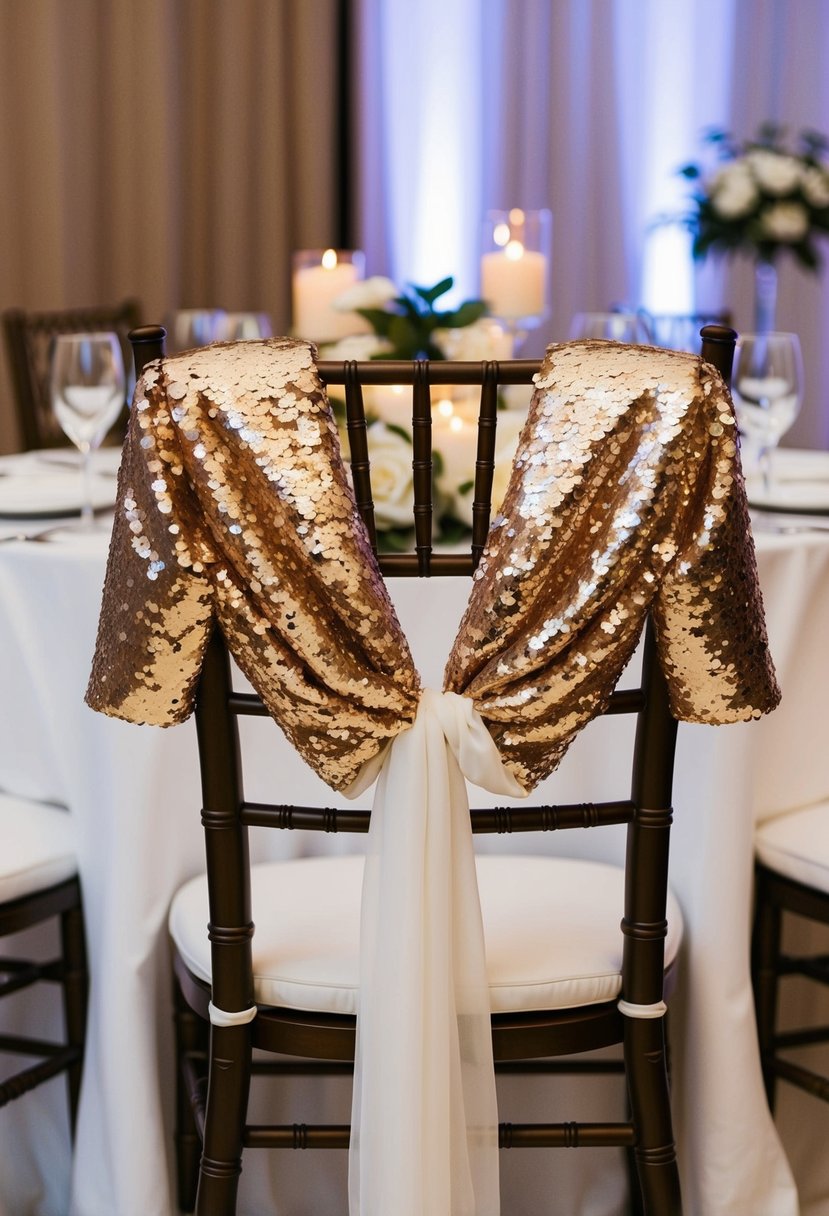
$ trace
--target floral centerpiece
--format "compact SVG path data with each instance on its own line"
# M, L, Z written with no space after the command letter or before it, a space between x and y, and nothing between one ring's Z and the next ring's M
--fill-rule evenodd
M776 281L775 260L782 251L792 254L800 264L814 271L822 265L817 240L829 234L829 168L825 161L829 140L811 131L803 132L794 151L783 144L784 129L772 124L764 124L755 139L738 144L728 132L713 129L705 136L714 162L707 165L687 164L679 172L694 185L691 213L687 218L694 235L693 254L699 259L711 252L745 252L756 258L758 291L756 326L759 332L773 328Z
M512 356L512 338L497 321L487 315L485 302L469 299L455 309L441 308L438 304L454 284L450 277L429 288L413 286L403 292L388 278L374 277L356 284L336 301L335 308L359 314L371 325L372 333L350 336L320 351L328 359L463 360L503 359ZM363 391L367 419L373 493L379 546L388 551L409 549L412 544L413 483L412 478L411 391L401 386L367 386ZM479 394L476 389L442 388L438 399L433 392L433 450L436 539L447 542L461 539L471 529L473 489L470 470L474 469ZM525 412L504 399L498 421L493 506L497 507L503 497ZM333 401L342 432L345 428L344 404ZM343 434L343 451L349 450Z

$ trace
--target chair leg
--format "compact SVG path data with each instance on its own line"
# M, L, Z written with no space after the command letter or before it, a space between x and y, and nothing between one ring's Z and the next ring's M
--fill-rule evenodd
M251 1038L249 1025L225 1027L212 1026L210 1033L210 1058L203 1149L200 1166L196 1216L231 1216L235 1211L251 1072Z
M86 1030L88 994L88 976L84 927L81 905L62 913L60 926L63 961L62 988L67 1044L78 1048L80 1058L68 1068L67 1077L71 1134L74 1140L81 1081Z
M772 1068L779 983L778 969L781 941L782 912L767 890L762 871L757 871L755 914L752 941L752 976L759 1047L764 1081L769 1108L773 1114L776 1095L776 1076Z
M676 1153L673 1137L662 1018L627 1018L625 1024L625 1054L631 1107L636 1135L635 1155L642 1195L642 1210L646 1216L681 1216L682 1209Z
M175 1045L176 1065L176 1123L175 1138L178 1205L181 1212L190 1213L195 1209L201 1151L201 1141L194 1115L191 1088L184 1074L184 1061L191 1053L203 1053L207 1058L209 1033L207 1024L192 1011L185 1000L177 979L173 974Z

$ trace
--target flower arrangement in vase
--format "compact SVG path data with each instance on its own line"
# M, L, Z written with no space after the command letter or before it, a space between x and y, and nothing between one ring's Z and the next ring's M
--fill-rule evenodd
M411 286L402 292L390 279L376 276L355 284L334 303L337 310L356 313L367 321L373 332L353 335L321 349L323 358L341 360L395 359L408 361L418 358L464 360L504 359L512 356L512 339L505 327L487 314L487 305L482 300L467 300L454 309L440 308L440 301L454 286L451 276L430 287ZM411 548L413 489L412 472L411 393L401 386L368 386L363 389L378 543L385 552ZM441 388L439 399L433 399L432 422L436 540L449 543L460 539L471 530L473 486L469 471L474 468L477 427L478 394L476 389ZM525 401L503 400L498 422L493 507L500 505L525 415ZM344 404L332 402L342 431L345 427Z
M731 253L743 251L755 258L757 292L755 326L758 333L773 329L776 300L776 257L787 251L804 267L816 271L822 263L817 241L829 234L829 168L825 159L829 143L825 137L810 130L802 133L794 150L784 145L784 129L773 124L762 125L755 139L738 144L727 131L710 130L704 138L712 153L712 163L702 166L695 163L684 166L679 172L693 184L692 209L686 219L693 233L693 255L700 260L710 252Z

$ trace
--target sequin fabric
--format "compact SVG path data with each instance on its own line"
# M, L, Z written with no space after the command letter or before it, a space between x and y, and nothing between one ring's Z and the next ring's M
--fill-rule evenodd
M549 348L541 370L500 516L495 519L446 671L445 687L473 698L508 767L527 790L552 771L576 733L603 708L635 648L648 610L652 610L660 659L668 683L671 708L676 718L703 723L726 723L756 717L774 708L780 698L768 647L731 400L717 371L692 355L603 342L577 342Z
M315 370L313 348L301 341L277 339L209 347L151 365L138 386L122 468L98 640L87 700L93 708L133 721L169 725L188 717L208 634L217 619L233 655L295 747L328 784L341 789L414 718L420 693L418 677L354 504L328 403ZM693 356L610 343L580 342L550 348L541 369L504 503L492 530L446 670L445 689L471 697L513 775L528 790L552 770L576 733L602 709L636 645L650 608L676 717L717 724L760 716L780 700L767 644L731 401L716 371Z
M288 339L206 347L149 366L137 387L119 479L117 512L110 549L98 639L86 701L94 708L134 722L168 725L183 721L192 710L200 664L214 620L218 620L235 659L297 750L335 789L349 784L368 758L415 719L420 682L355 507L329 405L317 375L312 346Z

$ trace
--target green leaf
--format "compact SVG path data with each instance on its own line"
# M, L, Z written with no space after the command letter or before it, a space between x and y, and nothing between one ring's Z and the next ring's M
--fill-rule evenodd
M432 452L432 456L433 472L435 477L439 478L443 475L445 466L443 456L439 450L433 449Z
M388 329L388 337L396 351L401 352L401 358L414 358L417 352L419 335L417 326L407 317L394 315Z
M412 444L412 438L409 432L404 427L394 423L385 423L386 429L398 435L410 445Z
M463 496L468 495L474 488L474 480L467 480L458 487L458 493Z
M453 543L463 539L471 534L471 530L466 524L452 516L448 514L442 516L438 522L438 535L441 542L448 543Z
M433 286L429 288L419 287L413 284L412 287L414 291L425 303L431 307L440 296L446 294L452 287L454 283L454 277L450 276L443 279Z
M378 336L384 337L388 337L392 321L396 318L394 314L381 309L371 308L364 309L356 309L357 314L361 316L367 321Z
M395 299L394 303L403 311L404 315L417 324L423 315L422 311L411 298L405 295L402 295Z
M414 533L413 529L394 528L383 530L378 527L377 534L378 550L382 552L407 552L413 548L414 538Z
M474 300L467 300L455 311L438 314L438 323L441 328L459 328L468 326L485 315L488 307L484 301Z
M697 179L701 177L701 172L698 166L694 164L687 164L678 170L679 175L683 176L688 179Z

